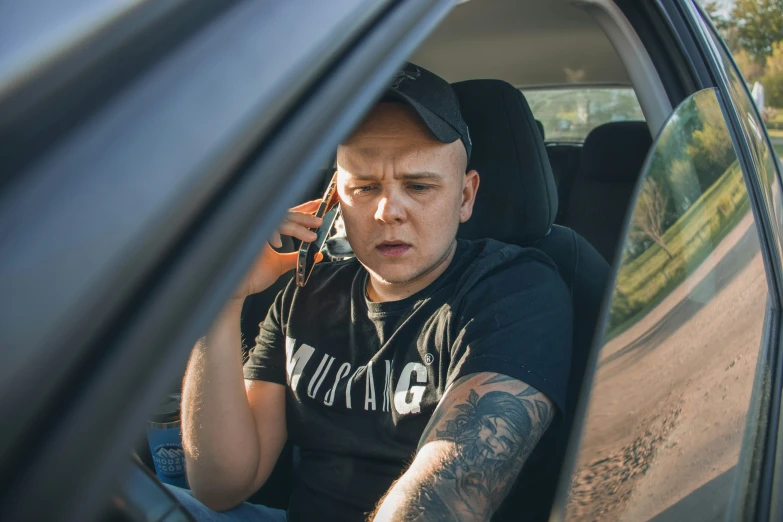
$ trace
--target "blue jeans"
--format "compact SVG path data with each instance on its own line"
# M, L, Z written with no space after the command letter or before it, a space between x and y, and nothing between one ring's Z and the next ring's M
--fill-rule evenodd
M189 490L166 484L168 488L187 511L199 522L286 522L286 512L282 510L271 508L261 505L256 505L245 502L236 507L224 512L215 512L193 497Z

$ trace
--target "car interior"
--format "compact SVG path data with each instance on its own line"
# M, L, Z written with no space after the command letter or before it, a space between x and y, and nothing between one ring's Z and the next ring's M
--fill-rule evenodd
M628 20L642 18L629 7L625 12L612 1L573 2L569 0L472 0L460 2L408 60L441 75L453 85L474 143L469 168L479 171L481 182L472 218L459 229L458 236L469 239L490 237L504 242L541 249L555 262L571 293L574 307L574 342L566 419L573 420L591 347L594 340L612 265L618 264L625 218L654 137L685 92L669 87L664 68L652 65L661 52L646 48L641 38L644 29ZM632 90L645 119L625 122L622 114L614 114L611 121L593 122L582 138L561 140L531 107L527 93L563 88L587 92L599 88ZM287 444L269 481L248 501L285 509L291 484L295 478L297 449ZM251 350L258 328L278 292L286 285L291 276L284 276L271 288L246 300L242 315L243 352ZM542 494L553 499L568 441L570 424L563 431L551 475L538 484ZM310 197L319 198L333 171L330 164L319 174ZM146 439L135 448L142 461L154 470ZM295 246L289 237L282 248L293 252Z

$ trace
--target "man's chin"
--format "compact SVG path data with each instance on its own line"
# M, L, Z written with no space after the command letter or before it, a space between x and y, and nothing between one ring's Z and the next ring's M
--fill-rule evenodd
M408 258L393 258L389 259L385 258L378 259L378 256L370 256L369 262L365 262L357 252L357 258L370 273L375 280L384 285L407 285L426 277L443 264L444 259L433 262L428 262L428 260L416 259L411 256Z
M416 271L408 270L403 271L399 270L376 270L368 266L368 269L377 281L385 285L404 285L413 282L421 276Z

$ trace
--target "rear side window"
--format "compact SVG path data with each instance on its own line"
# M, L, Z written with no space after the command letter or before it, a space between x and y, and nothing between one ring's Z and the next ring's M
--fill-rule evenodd
M605 123L616 121L639 121L645 119L633 89L625 87L569 87L567 88L521 89L529 104L535 118L543 124L545 141L550 142L582 142L592 129Z

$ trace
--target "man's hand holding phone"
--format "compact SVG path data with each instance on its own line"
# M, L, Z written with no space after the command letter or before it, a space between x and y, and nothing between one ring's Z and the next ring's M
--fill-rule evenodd
M298 253L277 253L269 244L278 248L282 246L280 235L287 235L298 239L304 242L311 242L316 240L317 234L311 229L317 229L322 223L322 218L313 215L318 210L321 200L312 200L290 209L285 218L261 253L256 259L245 278L237 288L232 299L243 299L249 295L263 291L274 283L280 276L296 267L297 263ZM316 262L322 259L320 252L316 258Z

